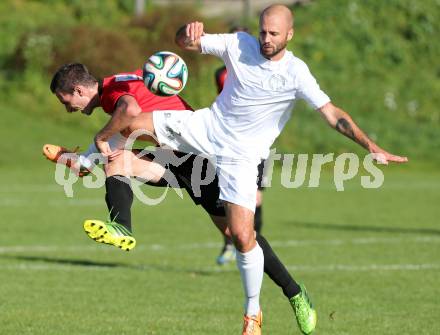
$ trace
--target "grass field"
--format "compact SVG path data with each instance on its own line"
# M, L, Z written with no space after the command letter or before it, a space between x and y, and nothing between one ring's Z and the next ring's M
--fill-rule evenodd
M137 201L134 206L134 219L138 248L127 254L109 246L95 244L82 232L81 223L86 218L105 218L104 190L89 190L78 184L72 199L66 198L61 187L54 183L54 165L39 164L30 174L21 168L5 171L1 174L0 205L2 216L0 243L0 334L237 334L241 331L242 291L238 272L234 265L219 269L214 262L220 247L220 237L200 208L194 207L187 196L181 201L172 190L166 200L158 206L148 207ZM325 175L321 187L316 189L303 188L290 190L275 186L265 191L264 233L295 278L306 284L318 311L318 326L316 334L438 334L440 309L440 230L438 226L440 189L440 173L407 172L404 168L391 167L385 170L385 185L379 190L362 190L358 179L351 182L344 192L336 192L329 174ZM265 315L264 334L299 334L289 305L279 289L265 276L261 300Z
M68 198L54 180L54 166L41 158L41 147L46 142L84 148L108 119L101 110L88 118L67 114L48 88L53 71L62 64L77 61L83 62L98 76L130 70L154 51L172 48L176 29L193 17L205 21L208 32L226 31L224 17L206 20L191 9L172 7L159 10L149 5L146 19L131 20L134 1L62 1L0 0L0 131L2 138L0 147L0 335L66 335L240 334L243 294L238 272L234 265L221 268L214 264L221 245L221 238L202 209L194 206L187 195L182 201L171 190L163 203L152 208L135 201L133 219L138 246L130 254L89 240L81 228L85 218L106 218L103 188L91 190L76 184L74 198ZM438 64L440 23L440 1L391 0L387 1L334 0L313 2L311 6L295 6L296 35L288 48L305 60L323 88L337 105L348 111L371 138L390 152L410 156L410 164L385 168L385 185L377 190L361 189L359 178L347 183L345 192L337 192L327 170L319 188L284 189L279 182L265 192L263 233L296 279L306 284L318 312L317 335L404 335L440 333L440 171L439 108L440 72ZM331 130L317 115L300 103L286 129L275 144L280 152L360 152L356 145ZM264 311L264 335L299 334L291 308L279 289L266 276L260 300ZM183 94L194 108L210 105L215 95L213 72L221 63L183 55L189 66L190 80ZM257 33L258 16L249 21L252 32ZM150 195L158 195L161 190L145 188ZM165 15L170 11L180 15Z

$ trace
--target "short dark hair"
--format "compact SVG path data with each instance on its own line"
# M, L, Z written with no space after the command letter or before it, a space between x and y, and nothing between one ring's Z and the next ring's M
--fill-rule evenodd
M231 27L229 32L231 33L242 32L247 32L250 30L245 26L235 25Z
M52 79L50 86L51 92L54 93L58 91L65 93L72 93L75 86L80 84L86 86L91 86L98 82L95 77L90 74L86 66L80 63L72 63L70 64L66 64L62 66L57 70Z

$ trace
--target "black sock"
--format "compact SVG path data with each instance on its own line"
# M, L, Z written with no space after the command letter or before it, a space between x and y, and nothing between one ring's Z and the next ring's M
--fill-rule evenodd
M262 248L264 256L264 270L267 275L282 289L285 296L289 299L298 294L301 290L299 286L291 276L285 267L278 258L274 252L266 239L261 235L257 233L257 241L260 247Z
M131 207L133 200L133 193L130 184L130 179L126 177L118 175L119 176L111 176L107 178L105 182L106 190L106 194L105 198L110 215L111 220L123 225L126 228L131 232Z
M224 249L228 246L232 246L233 244L232 239L223 235L224 239Z
M261 232L262 224L262 206L260 205L261 206L257 206L255 210L254 223L254 228L257 233L259 233Z

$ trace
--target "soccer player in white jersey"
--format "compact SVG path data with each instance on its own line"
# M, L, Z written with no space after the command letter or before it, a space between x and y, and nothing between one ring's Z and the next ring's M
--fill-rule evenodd
M246 33L226 34L205 34L202 22L193 22L186 25L177 32L176 41L181 48L219 56L224 62L228 71L228 76L223 90L211 107L195 111L154 111L150 119L143 124L144 129L154 131L160 144L179 151L210 155L215 161L220 185L220 199L226 203L227 223L237 250L237 265L240 271L245 293L245 312L243 334L261 334L261 314L259 298L263 275L264 260L262 251L255 239L253 224L257 185L257 162L268 153L270 147L283 128L297 99L304 99L323 116L330 126L364 147L382 163L407 161L406 157L395 156L382 149L367 137L346 112L332 104L329 97L321 90L305 63L286 50L286 45L293 36L293 15L286 6L274 5L265 9L260 16L260 32L258 40ZM296 318L303 334L310 334L316 326L316 313L308 301L306 292L302 292L297 300ZM112 135L127 126L114 124L111 131L97 134L95 139L98 149L105 155L113 154L107 142Z

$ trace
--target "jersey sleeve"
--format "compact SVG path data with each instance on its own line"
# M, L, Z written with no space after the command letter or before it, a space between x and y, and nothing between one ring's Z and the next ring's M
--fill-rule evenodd
M219 57L223 59L227 51L228 46L231 42L234 34L206 34L201 37L201 54L208 54L213 55Z
M135 95L127 89L123 87L120 86L122 85L115 85L115 86L105 92L101 97L101 105L105 112L111 114L115 108L118 101L122 96L126 95L130 95L134 97Z
M330 102L330 98L320 88L316 80L305 63L303 63L300 70L297 78L298 90L298 97L304 100L315 109L319 109L327 103Z
M118 101L121 97L125 95L129 95L134 97L136 96L132 93L124 91L114 91L109 94L108 97L107 104L109 107L109 111L110 109L112 113L116 107L116 105Z

